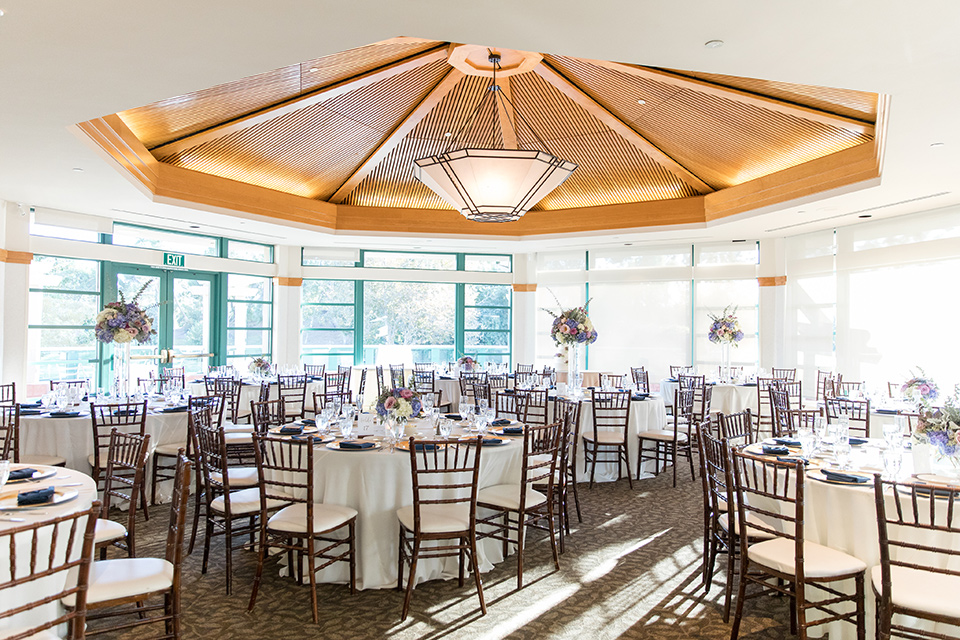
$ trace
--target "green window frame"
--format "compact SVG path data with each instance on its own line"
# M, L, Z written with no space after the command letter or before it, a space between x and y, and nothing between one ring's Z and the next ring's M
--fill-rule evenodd
M226 273L225 298L225 309L223 325L224 331L224 360L227 365L233 365L242 370L246 369L243 360L250 360L256 357L263 357L272 361L273 329L273 294L274 286L271 278L244 274ZM246 298L231 297L231 278L240 278L261 280L265 281L268 300L257 300ZM264 349L259 351L239 353L230 353L236 346L230 346L235 343L230 334L239 332L256 332L263 336ZM252 307L258 307L260 311L253 315L262 315L266 320L265 325L261 327L240 326L236 321L242 311L246 311ZM233 316L235 321L231 322L231 308L233 308Z
M328 368L343 364L353 364L362 359L357 357L357 353L362 353L362 341L358 342L362 331L362 281L335 279L309 278L304 280L301 290L302 295L311 286L310 282L329 282L344 283L344 291L351 290L351 302L324 300L301 303L300 357L305 364L313 364L326 363ZM307 311L312 309L319 312L330 311L331 320L349 318L350 322L326 323L327 326L305 326ZM339 334L350 339L339 345L314 346L309 344L309 337L329 335L334 336Z

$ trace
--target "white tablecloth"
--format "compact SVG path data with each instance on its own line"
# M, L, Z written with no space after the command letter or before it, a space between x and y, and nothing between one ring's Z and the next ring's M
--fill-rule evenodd
M755 416L759 409L757 397L757 386L722 384L714 384L711 399L711 413L719 413L730 414L742 411L749 408ZM664 398L667 406L673 406L674 394L678 387L678 382L665 379L660 381L660 393Z
M411 505L413 501L409 453L400 449L390 454L385 446L380 451L334 451L322 446L315 447L315 501L352 507L358 511L357 526L357 587L361 589L389 588L396 586L399 525L396 512L400 507ZM509 444L482 449L479 488L507 483L520 483L523 445L521 439L508 439ZM455 578L458 573L457 558L422 559L418 562L417 583L438 578ZM503 560L502 545L498 540L486 539L478 542L478 563L482 572L490 570L494 564ZM337 563L318 572L318 581L346 584L349 580L349 568L343 563Z
M80 486L64 488L80 492L77 498L61 505L45 507L35 511L28 510L5 513L2 516L24 518L26 522L10 522L0 521L0 531L88 509L97 497L95 482L87 475L73 470L31 465L37 470L52 470L57 475L35 482L6 485L2 492L26 491L68 484L80 484ZM62 590L66 573L62 572L51 576L4 591L0 609L5 611ZM5 637L4 629L29 628L55 618L61 613L58 602L44 606L0 621L0 637ZM17 554L18 576L29 574L29 550L32 544L28 533L16 535L19 550L26 552ZM0 581L4 582L10 579L10 568L9 545L0 545ZM39 530L40 557L45 558L49 551L52 534L51 527ZM74 558L78 556L82 540L82 528L74 546ZM64 548L65 540L62 528L58 548Z

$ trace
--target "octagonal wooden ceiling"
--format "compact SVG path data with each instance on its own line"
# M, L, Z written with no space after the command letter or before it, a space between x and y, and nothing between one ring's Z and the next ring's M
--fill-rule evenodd
M539 212L564 212L580 222L558 230L613 228L705 220L880 176L879 122L885 99L874 93L649 67L536 53L533 69L498 79L502 88L552 153L580 165L573 175L516 224L488 225L467 222L413 176L414 159L443 152L489 87L490 77L464 73L450 61L457 44L412 38L395 38L125 111L77 126L156 196L200 202L213 196L190 197L185 170L251 186L230 205L228 196L217 197L217 204L334 228L373 228L386 209L406 210L410 231L421 223L433 231L483 232L464 227L521 227L515 234L543 232L547 225L528 222ZM536 147L527 129L501 126L505 117L516 123L516 114L500 114L466 128L464 146ZM264 189L316 202L293 215L294 200L279 200L272 206L242 204ZM161 176L177 176L179 187L164 189ZM224 191L224 183L210 183L206 189Z

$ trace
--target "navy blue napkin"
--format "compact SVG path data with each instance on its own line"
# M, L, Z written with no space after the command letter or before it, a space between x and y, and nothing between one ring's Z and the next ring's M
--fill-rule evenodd
M524 431L523 426L509 426L502 429L501 428L501 432L506 435L523 435Z
M794 463L798 461L802 462L805 465L809 464L809 461L807 459L800 457L786 457L778 456L777 460L781 462Z
M73 412L67 411L69 412L50 412L49 415L50 417L57 418L76 417L80 415L80 411L71 411Z
M42 402L41 400L37 400L32 402L28 402L18 403L22 408L36 408L41 406Z
M313 419L306 419L306 418L301 420L301 422L305 425L316 426L316 421Z
M184 412L188 411L189 407L187 405L181 406L173 407L162 409L162 413L171 413Z
M825 469L821 471L827 479L830 480L840 482L861 483L865 483L869 482L870 478L864 476L841 473Z
M113 416L132 416L137 415L139 409L118 409L113 412Z
M323 443L324 439L323 437L310 435L293 435L291 439L304 442L310 442L314 444L319 444Z
M794 438L784 437L779 437L777 438L773 438L773 441L780 445L790 446L797 447L802 446L799 440Z
M497 419L493 421L492 421L491 425L494 426L506 426L511 424L511 421L508 419Z
M743 383L743 384L739 386L748 387L756 387L757 385L757 383Z
M511 395L515 394L515 390L513 389L504 389L503 392L504 394Z
M631 398L636 401L641 401L646 400L649 396L649 394L645 393L641 393L643 394L634 394Z
M288 425L283 427L279 430L279 434L284 435L298 435L302 434L303 430L302 426L296 425Z
M54 487L46 487L48 488L18 493L17 501L18 505L19 506L42 504L49 502L54 497Z
M42 409L36 408L21 408L20 413L21 416L28 415L39 415L43 413Z
M438 447L434 444L430 443L414 443L414 447L416 451L433 451Z
M447 376L440 376L439 378L442 380L454 380L455 378Z
M482 443L485 445L499 445L503 443L503 440L499 438L489 437L483 437Z
M445 418L453 420L459 421L463 419L461 415L459 414L445 414Z
M371 449L376 447L376 443L372 442L356 441L341 441L339 447L342 450L347 449L354 450Z
M782 446L763 445L762 449L764 455L771 455L775 456L788 455L789 451L786 447Z
M855 437L849 437L848 440L849 444L853 446L866 444L869 440L865 438Z
M879 414L884 414L893 415L897 414L897 410L895 409L890 409L878 408L874 411Z
M9 472L8 479L10 481L28 479L32 478L34 473L38 470L31 468L22 468L20 469L12 470Z

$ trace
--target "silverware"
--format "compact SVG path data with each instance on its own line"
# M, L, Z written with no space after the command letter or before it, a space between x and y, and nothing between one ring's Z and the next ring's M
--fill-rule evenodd
M25 522L25 518L0 518L0 521L7 522L17 523L21 522Z
M64 487L76 487L83 486L83 483L79 482L75 483L68 483L59 485L57 486Z

